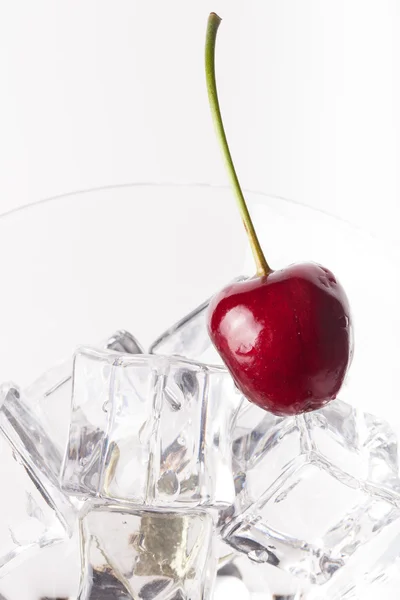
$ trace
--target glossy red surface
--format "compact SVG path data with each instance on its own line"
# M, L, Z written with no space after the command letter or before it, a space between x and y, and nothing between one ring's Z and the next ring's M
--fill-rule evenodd
M264 277L231 284L218 293L211 301L208 316L208 328L211 339L240 389L249 400L267 410L279 415L292 415L320 408L330 400L335 398L341 387L351 360L352 341L349 303L344 290L330 271L314 263L293 265Z

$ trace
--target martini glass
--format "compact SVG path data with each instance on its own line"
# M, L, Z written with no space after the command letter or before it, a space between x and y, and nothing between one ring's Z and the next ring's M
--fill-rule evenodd
M2 258L2 289L0 317L0 381L15 381L22 389L55 364L70 357L78 345L97 343L119 329L129 330L146 349L162 332L235 277L255 274L244 230L229 188L204 185L147 184L139 183L82 191L31 204L0 217L0 251ZM400 434L400 409L398 399L398 347L400 339L398 245L378 238L351 224L297 203L255 192L247 192L246 196L262 246L272 268L279 269L293 262L310 261L319 262L333 271L347 291L353 314L355 343L354 360L340 397L351 405L388 420L396 433ZM78 575L76 539L69 543L46 549L26 561L0 581L0 590L10 600L32 600L41 597L61 597L75 594Z

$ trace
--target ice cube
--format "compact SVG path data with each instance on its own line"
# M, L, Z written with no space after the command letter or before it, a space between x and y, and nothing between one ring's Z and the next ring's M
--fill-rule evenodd
M134 336L125 330L119 330L105 342L104 346L106 349L128 354L143 354L144 350L142 346ZM102 343L99 347L103 347Z
M217 585L219 578L229 577L241 581L250 598L257 598L257 600L273 600L277 598L289 598L293 600L300 600L302 596L297 579L282 570L274 568L272 565L264 564L260 568L259 564L249 559L246 554L234 552L230 547L230 555L228 545L223 552L221 548L221 540L216 548L219 552L219 568L217 574Z
M83 570L79 600L132 600L138 598L145 600L167 599L172 600L201 600L209 597L214 582L217 561L215 556L213 538L214 523L211 515L201 511L158 512L147 510L138 510L120 505L90 503L81 520L82 556Z
M387 423L356 410L337 399L321 410L297 417L275 417L249 404L244 404L236 424L233 443L235 485L237 494L235 506L221 513L220 526L225 540L255 562L276 565L304 581L320 584L327 582L338 570L342 569L359 548L371 541L399 518L400 494L396 438Z
M363 545L349 560L346 565L325 585L312 588L306 600L375 600L382 597L386 600L395 600L399 597L400 575L400 520L399 516L368 543Z
M150 353L155 354L160 354L168 356L179 356L205 363L212 364L222 364L222 360L214 348L208 335L206 325L206 314L209 302L208 300L201 305L171 327L158 338L150 347Z
M0 395L0 476L3 486L0 502L1 519L0 524L0 576L4 575L21 560L26 558L30 553L43 547L63 541L71 532L71 527L74 517L72 506L60 491L49 466L56 457L56 450L48 443L44 430L32 428L32 416L19 401L18 391L10 386L3 386Z
M375 600L379 598L386 600L397 600L399 597L400 583L400 532L392 542L391 545L384 549L379 559L371 569L363 574L363 576L354 580L351 573L349 573L349 579L346 586L342 587L338 592L325 597L331 600Z
M222 368L212 368L176 358L151 355L135 356L120 355L113 352L84 348L76 353L74 363L73 401L69 441L62 471L62 487L68 494L85 497L97 496L113 500L121 500L147 506L169 507L206 505L227 506L235 499L231 465L231 450L230 435L234 418L242 399L228 373Z
M212 344L207 331L206 320L207 311L210 300L208 299L195 309L172 326L157 339L153 343L150 348L150 353L184 357L199 362L216 365L223 365L222 360ZM234 281L243 281L246 277L238 277Z
M72 379L73 357L68 360L57 365L42 375L33 383L21 392L22 400L30 406L40 424L51 438L54 445L63 456L68 439L71 404L72 388ZM98 347L125 353L134 354L142 353L143 349L134 336L125 330L119 330L107 339L100 343ZM57 465L57 477L59 477L61 462Z

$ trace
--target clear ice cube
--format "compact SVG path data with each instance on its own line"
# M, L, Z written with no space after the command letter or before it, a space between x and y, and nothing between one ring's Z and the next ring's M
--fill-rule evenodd
M50 437L54 445L63 456L68 440L69 425L71 406L73 357L57 365L42 375L28 387L24 389L21 393L24 402L30 406L35 415L37 420ZM139 354L144 351L134 336L125 330L119 330L107 339L99 344L99 347L120 352L132 354ZM61 461L57 465L56 471L59 478Z
M114 352L84 348L76 353L74 363L73 401L69 439L62 472L62 487L68 494L85 497L94 496L115 500L128 501L139 505L169 507L208 505L227 506L235 499L231 465L231 431L234 418L242 399L231 378L224 369L207 367L175 358L151 355L136 356L120 355Z
M149 351L154 354L161 354L167 356L178 356L199 362L215 365L222 365L223 363L220 356L213 346L207 331L206 320L207 311L210 300L208 299L172 326L157 339L152 344ZM246 277L238 277L234 281L244 281Z
M400 520L399 516L380 532L378 536L358 549L343 568L326 584L319 587L315 586L310 591L307 600L375 600L382 597L386 600L395 600L399 597L400 581Z
M308 582L324 584L339 570L343 568L356 551L369 542L376 542L376 537L399 518L400 496L397 447L395 437L387 423L370 415L359 412L337 399L319 411L296 417L277 417L249 404L244 404L237 420L233 442L233 466L237 496L234 506L221 514L220 527L225 540L234 548L246 554L254 562L274 565Z
M379 598L386 600L397 600L399 597L400 583L400 531L396 538L383 551L377 562L366 572L362 576L354 580L351 572L346 585L341 588L339 592L326 596L330 600L375 600Z
M207 332L206 321L206 315L209 302L208 300L202 304L171 327L152 343L149 353L170 356L177 356L209 364L222 364L222 360L212 344Z
M125 330L118 330L117 332L102 344L100 344L100 347L104 347L106 349L128 354L143 354L144 350L142 346L134 336Z
M139 598L143 600L207 600L210 596L215 577L217 563L214 550L214 526L212 516L199 510L194 511L160 512L145 510L137 510L119 505L90 503L81 519L82 575L79 600L108 600L115 597L121 600L131 600Z
M298 580L287 573L268 564L263 564L261 568L259 564L249 559L247 555L233 551L232 547L226 545L222 548L223 542L218 539L217 548L219 559L219 566L217 574L217 584L219 578L234 578L242 582L249 598L257 598L257 600L269 600L278 598L282 598L294 600L300 600L301 596Z
M0 523L0 576L4 575L22 559L26 558L32 552L46 546L60 542L68 537L73 519L73 510L68 501L60 491L47 462L53 461L55 449L43 443L45 436L44 431L32 428L32 417L19 402L18 391L11 387L2 386L0 403L0 477L3 484L3 492L0 499L1 518ZM40 454L43 449L45 458Z

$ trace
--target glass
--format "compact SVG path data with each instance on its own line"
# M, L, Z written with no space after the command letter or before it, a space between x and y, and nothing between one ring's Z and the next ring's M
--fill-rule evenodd
M21 395L41 405L45 396L31 384L54 366L55 380L59 383L69 377L73 353L79 345L97 345L120 328L130 331L144 349L151 347L155 353L178 353L183 328L178 329L179 344L168 335L155 342L164 331L199 305L227 282L241 275L252 275L254 270L244 231L229 189L206 186L146 185L138 184L71 194L26 207L0 219L0 248L4 258L0 353L0 380L12 382L10 389L22 390ZM247 198L262 245L273 269L304 260L320 262L332 270L345 287L352 307L355 336L355 354L349 376L339 398L362 413L370 413L388 422L397 436L400 432L400 411L397 400L397 350L400 337L398 246L372 236L352 225L295 203L257 193L248 193ZM64 556L71 556L75 538L61 549L49 549L26 561L0 581L0 590L10 600L76 593L76 561L71 559L69 569ZM204 335L204 310L195 312L199 320L183 343L188 358L214 364L219 361ZM319 421L308 426L325 436L326 452L336 452L334 444L338 429L331 433L321 426L322 415ZM60 440L65 423L55 415L50 431L57 431L54 441ZM280 424L270 423L260 434L261 444L270 439L270 432ZM390 460L397 477L397 448L394 441L390 449ZM59 576L54 583L43 578L50 565ZM304 506L307 490L297 486L297 501ZM246 427L241 426L235 450L242 448ZM267 562L267 579L273 591L275 574ZM342 452L364 452L363 447L350 443ZM374 456L375 474L379 473L379 460L371 450L371 443L367 450ZM255 431L263 419L257 417L250 430ZM373 444L377 444L383 426L379 425ZM53 387L58 395L64 396L63 388ZM342 587L351 599L346 580ZM315 474L310 472L307 476L311 482ZM7 501L13 503L12 490ZM286 449L277 462L286 457Z

